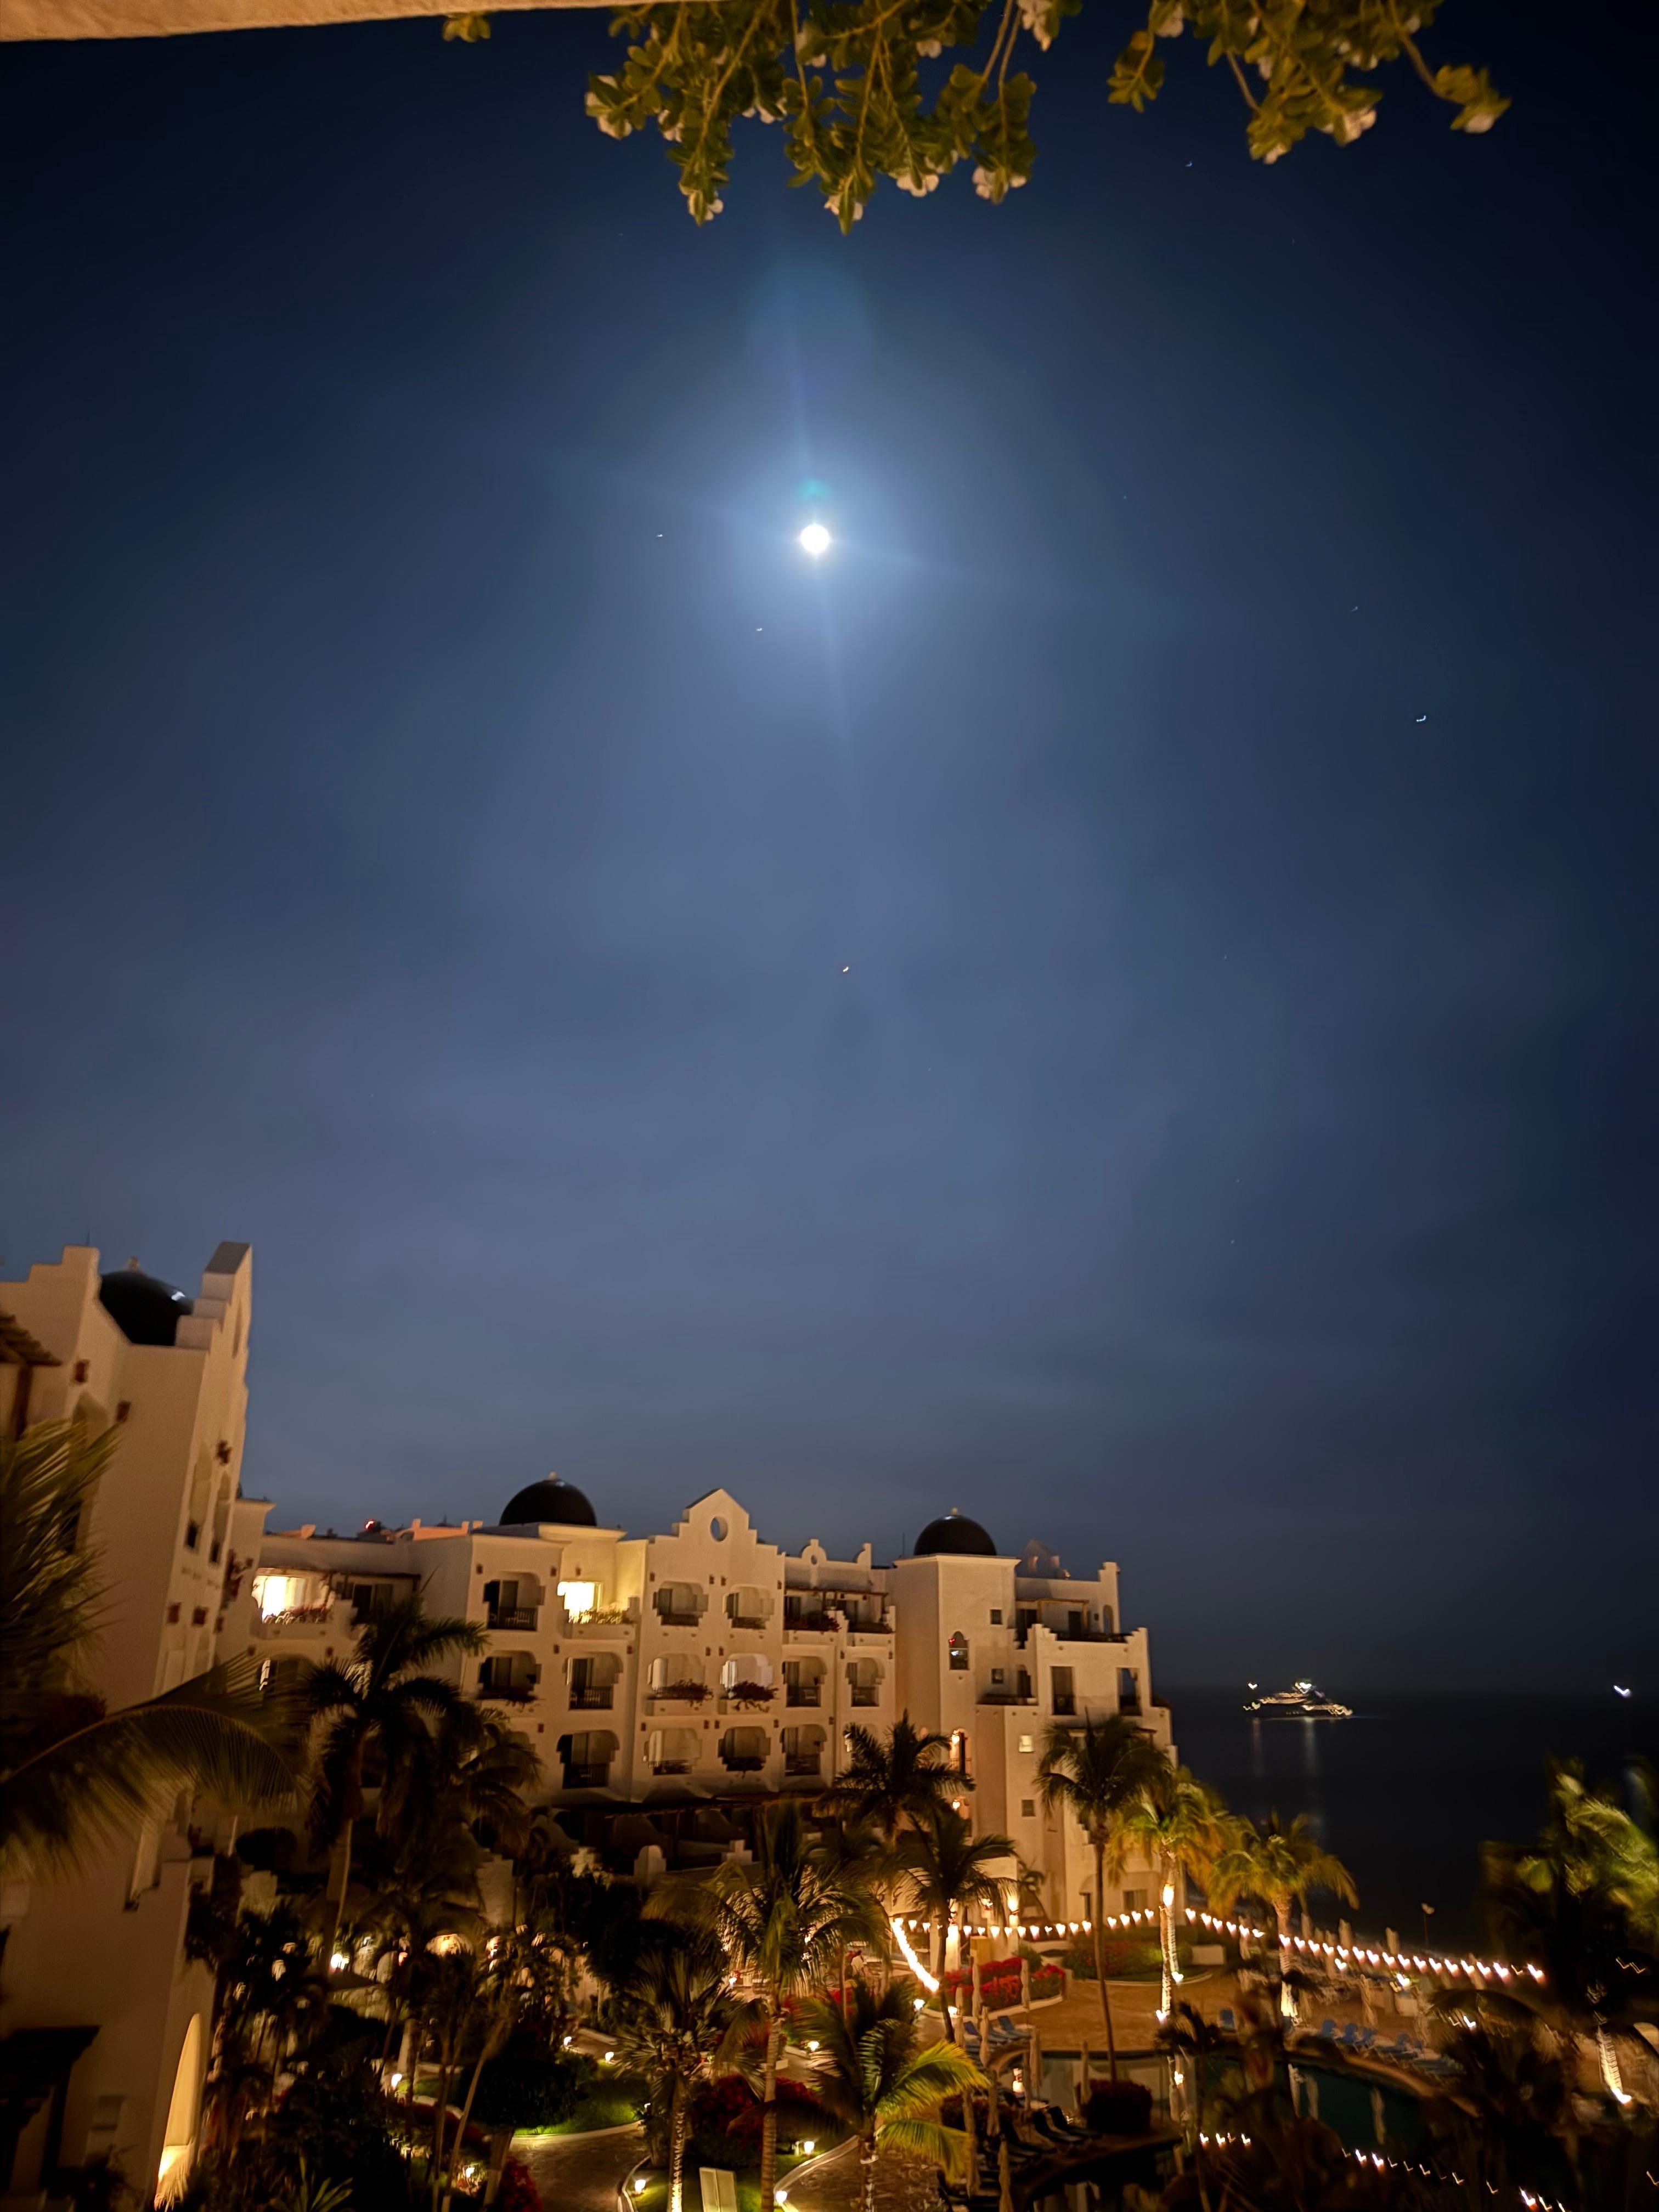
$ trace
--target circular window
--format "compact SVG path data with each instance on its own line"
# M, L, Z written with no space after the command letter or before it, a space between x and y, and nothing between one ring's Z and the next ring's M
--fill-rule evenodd
M728 1532L728 1524L723 1517L717 1516L712 1517L709 1525L709 1532L715 1540L724 1540Z

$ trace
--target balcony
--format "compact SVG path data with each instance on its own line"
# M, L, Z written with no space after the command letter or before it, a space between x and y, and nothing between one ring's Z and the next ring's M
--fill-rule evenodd
M478 1697L483 1701L526 1705L536 1699L537 1686L532 1682L514 1682L509 1684L485 1683L479 1687Z
M850 1689L849 1704L853 1708L872 1708L878 1705L880 1695L878 1686L869 1685L853 1685Z
M976 1700L977 1705L998 1707L1030 1706L1036 1705L1035 1696L1030 1692L1023 1693L1004 1690L995 1690L981 1692Z
M614 1689L612 1685L574 1685L569 1691L568 1704L571 1710L612 1710Z
M653 1775L659 1777L672 1777L685 1775L693 1771L696 1762L689 1759L673 1759L653 1762L652 1768Z
M609 1782L609 1764L568 1764L564 1769L564 1788L605 1788Z
M518 1607L491 1607L488 1613L488 1627L493 1631L512 1631L533 1632L538 1626L539 1608Z
M765 1761L763 1757L743 1754L722 1756L722 1763L728 1771L743 1774L757 1773L763 1770Z
M657 1611L659 1620L666 1626L696 1627L701 1622L702 1615L697 1610L658 1607Z
M763 1632L769 1625L763 1616L738 1613L733 1613L728 1616L729 1626L733 1629L757 1632Z
M784 1621L785 1632L833 1633L841 1626L839 1617L823 1611L806 1613L787 1613Z
M822 1702L822 1686L820 1683L791 1683L787 1686L786 1704L790 1707L819 1708Z
M786 1756L783 1768L787 1778L820 1779L822 1770L822 1755L820 1752L791 1753Z

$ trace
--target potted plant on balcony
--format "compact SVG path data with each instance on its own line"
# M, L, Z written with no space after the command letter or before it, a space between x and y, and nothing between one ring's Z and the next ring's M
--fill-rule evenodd
M734 1682L726 1692L729 1701L740 1707L756 1707L769 1703L775 1696L775 1686L748 1680Z
M679 1680L663 1684L649 1693L654 1697L689 1704L700 1704L707 1700L712 1693L707 1684L691 1680Z

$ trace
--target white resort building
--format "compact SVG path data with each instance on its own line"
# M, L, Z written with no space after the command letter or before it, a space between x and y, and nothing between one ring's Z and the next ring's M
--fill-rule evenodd
M975 1827L1009 1835L1058 1920L1150 1904L1151 1872L1129 1869L1117 1894L1093 1898L1091 1855L1074 1822L1044 1812L1035 1777L1049 1724L1124 1712L1170 1749L1170 1713L1153 1698L1146 1631L1124 1627L1115 1565L1074 1577L1042 1543L1006 1554L980 1524L953 1511L929 1522L905 1556L879 1565L869 1544L836 1558L816 1539L793 1554L760 1536L742 1505L722 1488L696 1501L665 1534L637 1537L606 1525L580 1489L552 1475L516 1492L492 1522L270 1530L270 1504L240 1494L252 1268L246 1246L226 1243L212 1257L194 1300L133 1268L102 1274L90 1247L0 1286L0 1417L7 1433L71 1414L122 1434L82 1538L99 1550L110 1589L109 1620L91 1686L112 1705L152 1694L222 1659L247 1655L275 1681L309 1663L349 1657L357 1629L381 1607L418 1589L430 1611L479 1623L488 1653L451 1662L472 1695L505 1706L542 1761L540 1801L617 1872L647 1881L666 1866L742 1850L744 1807L783 1792L814 1798L842 1770L850 1725L885 1732L900 1715L950 1740ZM212 1978L182 1954L190 1889L206 1883L234 1825L186 1806L167 1833L137 1836L86 1880L1 1893L0 2067L32 2069L37 2088L20 2142L0 2142L0 2183L31 2203L49 2169L111 2149L166 2193L189 2171L206 2060Z

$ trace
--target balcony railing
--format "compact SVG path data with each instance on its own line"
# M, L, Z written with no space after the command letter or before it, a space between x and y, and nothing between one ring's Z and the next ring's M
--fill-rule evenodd
M692 1771L696 1761L687 1759L662 1759L653 1763L653 1773L659 1778L684 1775Z
M878 1706L879 1700L879 1690L877 1686L854 1685L851 1686L849 1701L852 1707L857 1708Z
M768 1624L765 1615L743 1613L732 1613L728 1616L729 1625L736 1630L764 1631Z
M817 1633L835 1632L840 1626L839 1617L824 1612L786 1615L784 1622L785 1632L799 1631Z
M568 1705L574 1710L611 1710L613 1704L614 1689L612 1685L574 1685L569 1692Z
M976 1702L981 1706L1019 1706L1034 1705L1036 1701L1034 1694L1003 1690L994 1690L980 1693Z
M516 1681L510 1683L486 1683L480 1686L479 1696L483 1700L525 1704L532 1702L537 1694L537 1684L532 1681Z
M536 1607L493 1607L489 1609L488 1626L491 1630L507 1631L534 1631L538 1626L539 1608Z
M784 1771L787 1777L801 1778L819 1778L822 1771L822 1756L819 1752L789 1754L786 1756Z
M656 1609L659 1618L664 1625L671 1626L696 1627L700 1622L702 1615L695 1609L682 1609L659 1605Z
M763 1757L750 1755L723 1755L722 1763L728 1771L736 1773L753 1773L762 1771L765 1763Z
M791 1683L787 1686L786 1702L787 1706L818 1708L822 1701L822 1685L817 1681L811 1683Z
M602 1788L609 1784L609 1764L567 1764L564 1770L564 1787L569 1789L586 1787Z
M265 1633L280 1632L286 1629L320 1628L327 1626L332 1618L332 1604L326 1601L319 1605L294 1607L276 1613L262 1615L259 1626L260 1632Z
M861 1619L848 1617L846 1625L850 1632L860 1634L890 1634L892 1623L885 1617L876 1619Z

